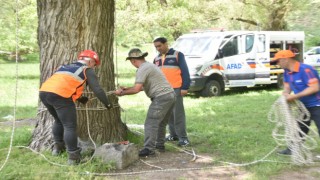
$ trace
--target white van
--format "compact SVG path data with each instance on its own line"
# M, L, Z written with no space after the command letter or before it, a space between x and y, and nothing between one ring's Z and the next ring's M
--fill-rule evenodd
M304 32L274 31L221 31L201 30L180 36L175 42L172 47L175 49L184 53L191 77L191 85L189 91L197 93L205 97L221 95L226 88L274 84L281 87L283 83L283 70L276 66L270 65L270 60L277 51L284 49L290 49L297 54L296 59L302 59L304 47Z
M308 64L315 67L316 68L320 68L320 46L316 46L318 47L314 47L310 48L306 53L305 51L304 58L304 63Z

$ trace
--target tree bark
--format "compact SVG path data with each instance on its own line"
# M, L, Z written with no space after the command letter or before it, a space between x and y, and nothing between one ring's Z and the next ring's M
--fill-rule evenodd
M37 0L38 24L38 42L40 50L40 72L41 70L40 85L53 74L54 70L58 68L61 64L66 64L75 61L79 52L86 49L90 49L96 51L99 55L102 64L96 70L101 85L105 91L115 90L113 55L113 48L114 18L115 4L114 0L76 0L65 1L57 0ZM83 140L88 140L87 121L90 125L90 134L95 142L99 144L123 140L127 137L127 127L121 121L119 108L114 108L110 110L103 109L103 105L96 98L88 101L88 118L86 115L85 107L81 106L77 103L78 127L78 131L79 137ZM49 112L45 110L43 104L39 103L39 112L37 118L37 124L33 134L32 141L30 147L37 150L48 149L53 142L51 128L53 119ZM109 98L111 102L118 104L118 99L114 96L110 94ZM94 98L94 96L87 87L84 95Z

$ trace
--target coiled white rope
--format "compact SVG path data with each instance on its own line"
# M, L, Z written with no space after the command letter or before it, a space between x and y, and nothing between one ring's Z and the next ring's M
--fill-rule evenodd
M268 121L275 123L275 127L272 132L272 135L278 145L285 145L291 150L292 154L291 158L293 164L300 165L305 165L309 164L313 162L311 150L315 148L317 144L316 140L309 135L305 134L299 127L299 123L308 127L305 122L310 120L310 113L303 104L299 101L295 101L291 103L287 103L285 96L280 96L275 102L269 112L268 117ZM312 133L317 134L313 129L309 128L311 134Z

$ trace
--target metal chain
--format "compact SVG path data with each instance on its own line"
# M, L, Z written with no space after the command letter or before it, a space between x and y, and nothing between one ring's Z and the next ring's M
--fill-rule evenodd
M278 145L287 145L292 153L291 159L294 164L300 165L313 163L311 150L317 147L317 143L315 139L308 135L303 132L299 126L299 123L309 128L310 132L314 134L318 134L315 131L305 124L305 122L310 120L310 113L306 108L300 101L296 101L288 104L284 96L280 96L275 102L269 112L268 116L268 120L276 124L273 130L272 135ZM305 142L308 140L308 143Z

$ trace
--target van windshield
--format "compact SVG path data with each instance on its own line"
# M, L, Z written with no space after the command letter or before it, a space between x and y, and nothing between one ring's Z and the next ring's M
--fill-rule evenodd
M182 52L186 56L199 56L199 57L203 56L208 53L212 52L214 50L214 46L219 46L220 44L219 40L218 42L219 37L205 36L203 37L185 37L177 39L175 43L174 43L172 47L177 50Z

